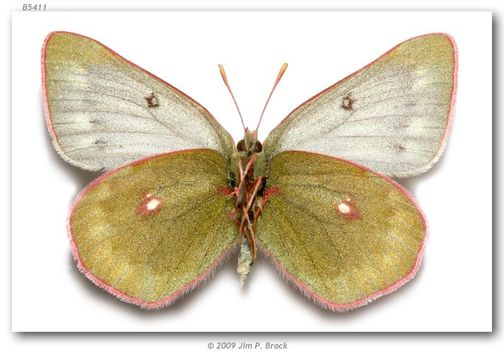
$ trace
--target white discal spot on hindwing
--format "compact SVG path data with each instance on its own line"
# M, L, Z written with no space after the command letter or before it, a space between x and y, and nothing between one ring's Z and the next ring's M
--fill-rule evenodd
M154 211L160 204L161 203L160 200L156 199L151 199L146 205L146 209L149 211Z
M337 199L334 203L336 210L337 215L342 218L346 220L361 220L361 215L356 206L354 200L350 197L343 199Z
M148 193L144 195L136 209L136 213L141 216L148 216L156 214L160 211L163 206L163 200L159 197L156 196L151 193Z
M350 206L343 202L339 204L338 205L338 211L342 214L348 214L352 211L351 210Z

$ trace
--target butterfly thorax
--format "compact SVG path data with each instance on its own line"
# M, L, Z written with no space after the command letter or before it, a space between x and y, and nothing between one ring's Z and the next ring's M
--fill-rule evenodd
M240 279L243 284L249 273L252 265L256 257L256 221L262 212L262 204L260 200L260 195L264 188L266 179L262 176L254 176L254 168L257 158L257 154L262 151L262 145L257 139L257 132L246 129L244 138L237 143L237 151L239 155L237 158L237 180L233 190L233 194L236 198L235 206L231 215L233 220L238 227L239 231L238 240L241 244L237 270L240 275Z

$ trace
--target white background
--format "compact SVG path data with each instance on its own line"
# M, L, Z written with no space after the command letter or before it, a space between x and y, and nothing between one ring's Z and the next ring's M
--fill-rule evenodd
M13 170L12 221L12 290L12 326L15 331L342 331L490 331L492 318L491 235L491 145L491 13L260 13L210 12L190 13L60 13L18 13L13 16L12 161ZM333 313L320 309L286 284L265 259L257 260L247 286L243 290L234 271L235 258L217 272L215 278L171 307L155 312L146 312L124 303L93 285L75 269L65 228L69 204L80 189L96 176L73 168L62 161L51 146L43 118L40 84L40 51L45 35L54 30L73 31L97 39L125 57L171 83L200 102L238 139L242 136L241 125L215 65L226 64L229 80L248 124L255 125L270 87L282 62L288 61L290 66L271 103L261 129L262 138L292 109L312 95L368 63L398 43L411 37L430 32L448 32L458 43L460 60L459 83L454 126L445 156L432 172L402 183L413 192L427 217L430 232L423 265L416 279L398 291L362 309L343 314Z

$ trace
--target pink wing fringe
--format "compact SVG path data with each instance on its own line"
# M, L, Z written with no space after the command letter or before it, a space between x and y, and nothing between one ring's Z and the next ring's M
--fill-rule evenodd
M231 246L216 259L205 272L195 279L185 285L174 293L159 301L155 302L146 302L128 295L114 288L102 280L93 275L86 267L81 258L75 242L71 226L71 217L74 211L76 205L85 194L88 191L101 182L104 178L100 177L91 183L82 191L79 194L72 204L67 223L67 229L70 239L73 256L77 264L78 269L90 280L96 285L122 300L126 302L135 304L146 309L159 309L172 303L179 298L204 282L210 278L218 267L234 250L234 246ZM111 49L91 38L75 33L63 31L56 31L50 33L45 39L43 44L41 60L42 88L46 124L54 147L59 154L64 160L76 166L82 167L82 164L77 164L65 154L60 145L52 124L52 120L47 93L46 78L47 76L45 67L46 51L47 44L53 35L60 33L67 33L94 41L102 46L115 56L164 84L170 87L179 93L185 96L200 107L213 118L208 110L189 96L180 90L144 69L124 58ZM159 154L127 164L129 165L167 154ZM103 174L107 176L121 168ZM195 148L187 151L196 150Z
M235 247L231 246L224 252L220 255L218 259L214 261L206 271L194 280L186 284L175 292L156 302L147 302L137 298L128 295L111 286L91 273L85 266L80 257L79 252L73 239L73 235L69 224L68 229L71 239L72 254L77 264L78 270L82 273L92 282L96 285L125 302L137 305L144 309L155 310L162 308L171 304L195 288L203 284L212 277L217 269L234 251Z
M326 157L337 159L368 171L392 184L408 198L415 207L422 219L424 227L424 237L419 248L415 262L409 273L407 275L386 287L368 296L349 303L335 303L319 295L306 284L297 278L287 270L273 254L262 247L259 240L259 248L270 260L283 277L293 284L304 295L320 306L329 310L342 312L358 308L367 304L383 296L393 292L415 277L420 267L422 260L428 235L428 228L426 218L423 212L416 201L406 189L390 178L386 176L373 171L361 165L345 159L341 159L325 155L318 155ZM303 151L294 151L296 152L303 153Z
M140 163L169 154L177 153L190 152L202 149L192 149L188 150L181 150L163 154L159 154L131 162L125 165L105 173L94 180L81 191L72 203L69 213L67 223L67 230L70 240L73 257L80 272L84 274L91 282L123 301L137 305L144 309L159 309L169 305L184 295L211 278L220 264L230 256L236 248L236 244L232 244L210 265L206 271L193 280L187 283L173 293L158 301L154 302L147 302L124 293L97 277L88 269L82 260L76 243L71 223L73 215L77 205L88 192L101 183L107 178L125 167L131 166Z
M448 117L447 126L443 135L441 143L440 148L436 156L429 165L431 166L437 162L442 155L446 147L447 140L452 130L455 111L455 105L457 93L458 81L458 48L454 39L449 34L443 33L450 41L453 47L454 57L454 68L452 78L453 83L452 88L451 97L451 101L448 113Z
M312 100L329 91L336 86L342 83L361 71L371 66L383 58L406 42L418 38L431 35L443 35L448 39L453 47L454 61L454 68L452 78L453 84L451 94L451 101L447 117L447 125L442 137L437 154L433 158L428 164L414 173L403 177L414 176L429 170L441 157L446 147L446 143L453 125L454 111L454 107L456 98L458 69L458 49L455 41L452 36L446 33L430 33L413 37L398 44L371 62L342 79L333 84L309 98L292 110L274 129L275 129L285 124L288 118L298 109Z
M67 224L68 233L70 238L72 253L78 268L86 277L96 285L122 300L139 306L145 309L158 309L169 305L210 278L218 267L233 251L236 246L231 246L216 259L205 272L173 293L156 302L146 302L142 300L128 295L116 289L94 275L87 269L80 256L79 251L74 240L71 224L71 218L76 206L84 195L107 177L122 167L106 173L92 182L82 190L72 204ZM420 267L422 260L427 239L428 229L424 215L417 203L405 189L389 178L376 173L375 174L385 179L394 185L408 197L422 217L424 222L425 234L415 262L410 272L404 277L389 286L370 295L350 303L340 304L331 302L317 294L304 283L288 272L273 254L264 249L260 248L265 255L270 259L280 273L307 297L322 307L334 311L348 311L365 305L383 296L393 292L414 278ZM453 125L454 109L457 87L458 61L458 50L454 40L449 34L443 34L449 39L454 49L454 62L453 83L450 108L449 109L447 126L437 156L432 160L432 164L438 160L446 146L446 141ZM46 43L55 32L48 35L44 43L42 55L42 74L44 105L47 127L57 151L62 155L51 121L50 110L48 104L45 82L46 74L44 64ZM127 166L150 159L167 154L159 154L127 164ZM399 44L365 67L369 66L396 48ZM163 81L145 70L141 69L154 78ZM344 160L358 167L366 168L350 161ZM315 97L328 90L327 88L314 96ZM338 83L354 75L352 74L338 82ZM186 96L199 105L196 101L184 94ZM114 51L108 50L118 56ZM126 60L130 64L137 66Z
M41 58L42 90L44 110L45 118L48 131L53 145L58 154L67 162L75 166L91 171L95 171L73 160L68 156L65 153L60 145L58 137L53 127L51 113L48 99L46 79L47 77L45 64L46 62L46 52L47 44L52 37L57 34L69 34L92 41L101 46L117 58L125 62L132 67L142 72L163 84L169 87L173 90L198 106L218 125L223 129L224 129L210 112L202 105L185 93L174 86L134 63L123 57L116 52L95 39L76 33L65 31L53 31L46 36L43 44Z
M322 307L330 310L343 312L361 307L383 296L393 292L414 278L420 267L423 257L428 236L428 228L425 216L414 198L408 192L408 191L391 179L367 169L368 170L385 179L394 185L410 199L422 217L424 222L425 234L415 262L410 272L404 277L389 286L370 295L353 302L342 304L334 303L322 297L309 288L309 286L298 279L288 271L284 267L272 253L260 247L260 249L272 262L276 268L284 278L291 282L301 293ZM432 33L411 38L405 41L424 36L438 34L446 36L449 40L453 47L454 57L454 69L452 77L453 83L451 95L451 101L448 113L448 119L446 128L442 138L438 153L426 167L427 169L437 162L443 153L450 133L453 126L453 121L454 115L458 81L458 49L455 40L449 34L443 33ZM360 69L307 100L300 106L328 90L337 84L349 78L362 69ZM365 66L365 68L373 64L402 44L401 43L385 53L377 59ZM359 167L366 169L365 167L347 160L343 160Z

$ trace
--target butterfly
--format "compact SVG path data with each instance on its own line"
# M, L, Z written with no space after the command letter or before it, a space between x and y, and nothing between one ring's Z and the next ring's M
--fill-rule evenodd
M397 289L413 278L420 266L426 238L426 220L412 196L389 177L410 177L427 171L438 161L445 147L453 113L457 73L457 53L454 40L448 34L436 33L419 36L401 43L368 65L317 94L293 110L267 137L263 144L257 139L257 131L244 127L244 137L235 145L231 136L204 107L178 89L129 61L93 39L69 32L53 32L46 37L42 52L42 83L46 122L54 147L64 160L81 169L105 172L79 193L70 210L68 228L73 255L80 271L95 284L121 299L147 309L160 308L170 304L208 278L223 260L233 253L238 253L238 273L243 283L259 253L268 257L289 282L317 304L334 312L357 308ZM284 63L273 86L266 105L287 67ZM224 69L220 67L222 77L235 103Z

